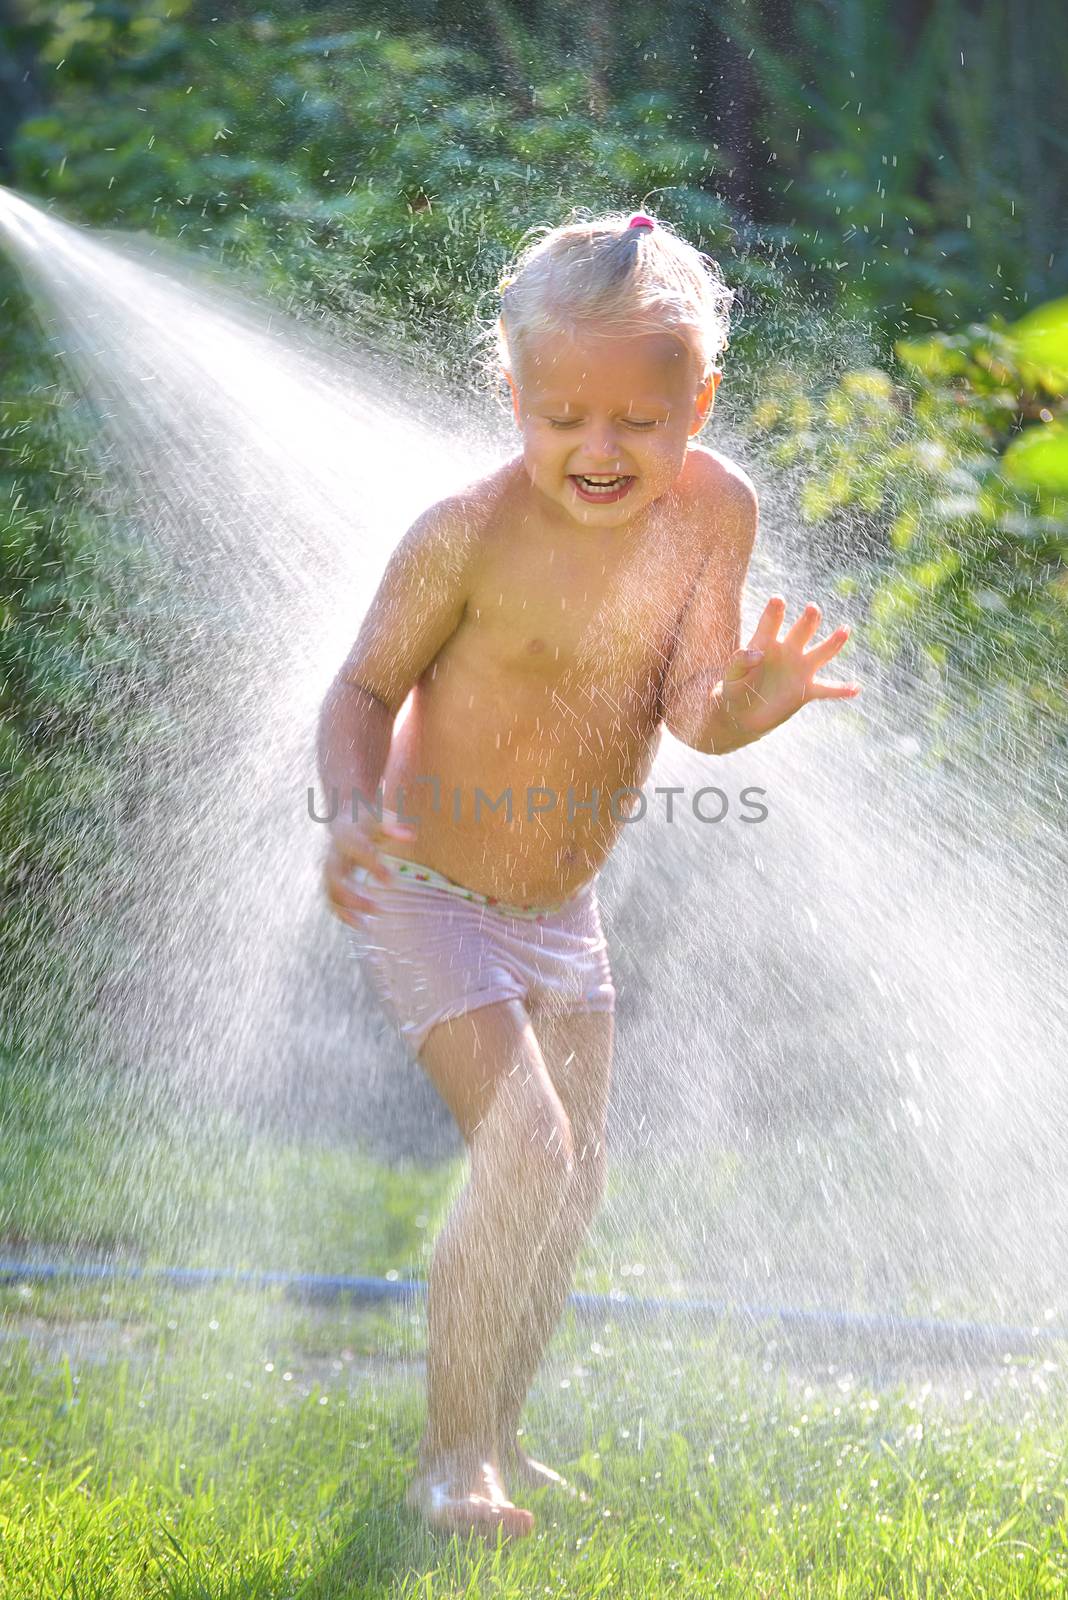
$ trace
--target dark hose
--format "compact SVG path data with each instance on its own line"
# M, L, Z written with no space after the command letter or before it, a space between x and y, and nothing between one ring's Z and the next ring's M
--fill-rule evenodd
M908 1316L896 1313L872 1314L816 1309L739 1305L695 1299L638 1298L615 1292L607 1294L574 1293L569 1306L579 1317L627 1321L682 1318L710 1322L732 1317L753 1325L774 1321L786 1333L793 1331L809 1340L850 1334L870 1344L886 1343L915 1354L951 1353L960 1356L1036 1355L1068 1337L1068 1330L1034 1326L1027 1328ZM399 1303L425 1297L426 1285L420 1281L262 1270L168 1267L143 1269L133 1264L0 1261L0 1284L72 1278L99 1280L142 1280L189 1288L227 1281L255 1288L283 1287L295 1299L330 1302L346 1294L360 1304Z

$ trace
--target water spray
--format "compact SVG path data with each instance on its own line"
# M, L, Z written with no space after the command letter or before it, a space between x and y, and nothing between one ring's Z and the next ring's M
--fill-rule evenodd
M1065 850L1057 819L1035 814L1012 773L999 785L922 767L901 728L900 687L866 661L867 724L801 718L727 761L732 794L749 781L766 791L771 820L758 828L638 825L606 866L603 909L621 983L618 1117L639 1154L657 1128L647 1187L662 1194L657 1245L691 1289L772 1252L792 1276L781 1305L575 1296L574 1309L596 1316L770 1319L783 1328L992 1352L1029 1351L1065 1335L1048 1329L791 1308L791 1292L848 1302L860 1265L886 1261L896 1278L874 1286L882 1304L903 1297L919 1264L968 1281L966 1304L1016 1303L1008 1318L1059 1304L1068 1275L1068 1187L1063 1168L1068 1101L1058 1040L1068 1029L1058 897L1047 892ZM353 1003L352 966L317 895L321 834L305 818L314 714L390 550L416 511L481 470L485 439L434 427L278 313L247 305L164 242L98 236L0 189L0 227L56 351L79 377L107 445L108 467L125 476L147 543L169 554L182 594L202 607L204 659L218 646L217 616L234 609L214 704L242 714L213 727L194 683L177 709L205 739L198 769L158 827L144 822L145 950L131 953L123 1048L70 1061L90 1078L108 1058L132 1062L144 1082L171 1074L201 1116L217 1088L240 1088L258 1110L282 1064L312 1104L329 1068L346 1090L332 1121L368 1108L384 1055ZM709 1244L699 1207L679 1198L694 1148L717 1141L753 1164L754 1190ZM250 1282L326 1299L347 1293L367 1304L419 1295L421 1286L384 1280L167 1268L175 1283ZM801 540L771 485L749 603L794 581ZM761 1166L745 1117L720 1116L718 1089L730 1076L799 1134ZM665 739L651 782L697 788L718 780L700 758ZM138 1269L5 1263L3 1276L153 1276ZM810 1091L825 1143L811 1139ZM641 1185L629 1185L623 1208L641 1205ZM878 1130L862 1149L852 1126Z
M876 1315L832 1310L731 1304L706 1300L572 1292L567 1305L580 1320L640 1324L656 1321L684 1321L692 1327L731 1321L750 1329L772 1324L808 1343L823 1343L829 1338L853 1338L912 1355L966 1360L1040 1356L1068 1339L1068 1329L1012 1326L891 1314ZM427 1285L420 1280L224 1268L161 1267L148 1269L104 1263L35 1262L0 1261L0 1284L70 1280L148 1282L175 1288L202 1288L224 1282L256 1290L282 1289L293 1300L329 1304L346 1298L358 1306L414 1306L426 1299Z

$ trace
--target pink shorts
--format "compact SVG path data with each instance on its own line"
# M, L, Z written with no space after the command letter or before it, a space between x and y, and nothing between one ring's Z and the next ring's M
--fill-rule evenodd
M360 915L356 945L381 1003L396 1022L415 1057L435 1024L491 1003L512 999L565 1011L614 1011L615 996L596 894L596 877L559 906L513 906L489 899L420 864L386 855L395 877L388 887L359 868L352 877L376 903L376 912Z

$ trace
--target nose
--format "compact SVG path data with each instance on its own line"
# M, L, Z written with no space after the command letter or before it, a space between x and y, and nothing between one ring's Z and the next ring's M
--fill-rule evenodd
M616 470L621 462L620 441L617 424L609 418L602 421L592 421L582 441L583 464L592 472Z

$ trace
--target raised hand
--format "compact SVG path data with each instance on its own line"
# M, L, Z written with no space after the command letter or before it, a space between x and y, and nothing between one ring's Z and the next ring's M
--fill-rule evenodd
M780 641L779 632L785 618L786 600L776 595L768 601L747 647L734 653L720 688L720 701L729 718L749 738L757 738L787 720L803 705L814 700L852 698L861 692L857 683L836 684L820 680L814 675L840 651L850 634L849 627L839 627L824 640L806 649L822 620L819 606L810 602Z

